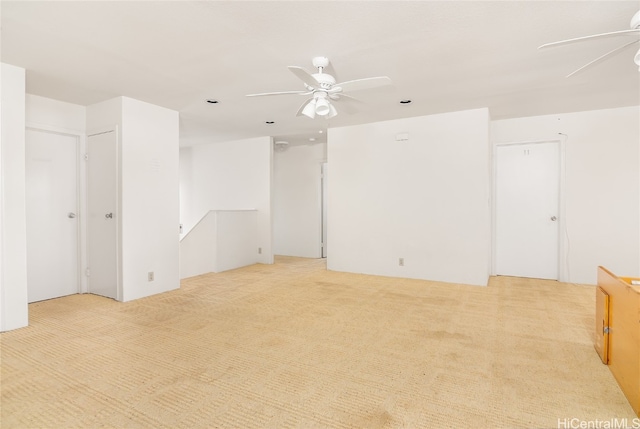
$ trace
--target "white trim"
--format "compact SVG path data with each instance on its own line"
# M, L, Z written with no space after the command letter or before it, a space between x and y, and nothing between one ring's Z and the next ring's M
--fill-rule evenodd
M95 131L88 133L87 132L87 137L91 137L103 134L107 134L112 132L116 132L117 130L117 125L114 129L114 127L109 127L106 129L102 131Z
M492 276L497 275L496 270L496 203L497 181L496 182L497 168L496 157L498 147L503 146L510 146L549 143L558 143L559 157L559 172L558 207L559 211L558 238L558 281L563 282L569 281L568 253L568 238L565 219L566 211L565 184L565 175L566 171L565 166L565 150L566 137L555 137L541 140L518 141L493 143L492 153L491 202L491 258L490 271Z
M25 128L28 129L36 130L53 133L65 135L69 135L83 137L85 134L84 130L78 129L74 129L48 125L50 124L46 124L30 121L25 122Z
M328 165L327 161L322 161L320 164L320 233L320 258L327 258L327 239L328 235L326 230L328 230L328 219L325 219L328 214L328 185L327 187L328 179ZM326 213L325 211L325 207L327 207Z

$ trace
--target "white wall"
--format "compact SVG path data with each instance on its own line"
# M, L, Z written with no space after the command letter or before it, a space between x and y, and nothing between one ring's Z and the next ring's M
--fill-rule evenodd
M101 132L109 130L114 130L122 126L122 112L123 104L122 97L117 97L102 102L87 106L86 127L87 133L90 135L97 132ZM118 140L121 141L120 130Z
M561 233L567 244L567 252L561 259L561 267L566 273L570 282L596 284L596 267L601 265L622 276L640 276L640 107L632 107L493 121L491 125L492 142L499 143L553 139L562 137L559 133L566 134L565 170L564 185L566 230Z
M217 233L217 211L209 211L180 241L180 278L183 279L200 275L216 271ZM255 254L252 248L252 254Z
M122 191L121 195L122 219L122 246L123 302L170 290L179 288L179 121L178 112L122 96L122 136L121 169ZM147 272L154 272L155 280L148 283Z
M274 252L278 255L318 258L322 257L321 250L322 229L321 220L321 165L326 159L326 145L322 144L292 146L281 152L274 152L274 189L273 193L274 205Z
M490 253L490 205L489 120L487 108L467 111L396 120L348 127L329 129L328 140L329 197L328 202L328 268L332 270L423 279L486 286L489 273ZM409 141L394 141L398 133L409 133ZM404 258L404 267L398 266L399 258Z
M214 272L220 272L254 264L257 262L257 255L255 250L257 246L257 211L253 210L246 210L242 211L217 211L216 264Z
M30 94L26 94L26 117L27 125L33 127L53 128L58 131L62 132L67 131L73 134L80 133L84 134L86 130L86 107Z
M180 149L180 219L185 235L209 210L257 210L257 219L258 231L257 244L263 251L258 256L258 262L269 264L273 263L272 237L272 208L271 195L272 173L272 146L270 136L221 143L203 144Z
M119 210L118 217L120 236L120 283L122 300L127 301L179 288L179 174L178 170L179 142L179 125L178 112L125 97L119 97L87 107L87 129L88 133L118 128L120 174L119 179ZM147 272L154 272L155 281L148 283Z
M26 245L25 182L25 69L2 63L0 67L0 106L1 128L0 157L0 187L1 191L0 206L0 241L1 245L0 266L0 332L20 328L28 325Z

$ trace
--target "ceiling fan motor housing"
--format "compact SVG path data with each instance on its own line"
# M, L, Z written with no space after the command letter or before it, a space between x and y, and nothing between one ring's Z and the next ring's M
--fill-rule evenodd
M334 77L328 74L324 73L316 73L311 75L317 80L320 89L324 89L329 90L336 82Z
M326 57L320 56L318 57L314 57L312 60L312 64L313 64L315 68L323 68L327 67L329 63L329 59Z

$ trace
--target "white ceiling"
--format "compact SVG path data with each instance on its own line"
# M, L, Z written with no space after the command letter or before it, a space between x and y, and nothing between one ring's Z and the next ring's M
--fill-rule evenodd
M629 39L611 38L538 51L536 47L544 43L598 33L628 29L631 16L640 9L640 1L248 1L1 1L1 60L27 69L27 92L84 106L122 95L180 111L181 145L272 135L299 145L313 136L322 142L326 128L488 106L493 119L636 105L640 104L640 74L633 62L634 48L568 80L565 75ZM338 82L386 74L395 84L390 88L354 93L364 102L350 115L341 101L335 104L340 114L330 120L294 116L305 98L297 95L245 98L250 93L303 89L303 85L286 67L293 64L312 70L311 58L322 55L330 58ZM220 101L215 106L204 102L209 97ZM412 99L411 105L399 105L400 99Z

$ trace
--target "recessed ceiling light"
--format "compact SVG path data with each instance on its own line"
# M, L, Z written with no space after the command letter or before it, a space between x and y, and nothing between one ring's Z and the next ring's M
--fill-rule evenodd
M315 142L316 140L316 139L312 137L313 138L309 138L310 143L311 142Z
M270 125L276 123L273 121L265 121L265 123Z
M323 130L319 130L319 133L322 134L323 132Z
M404 100L400 100L400 104L409 104L413 101L409 99L402 99Z
M206 102L210 104L215 104L219 103L219 101L214 99L207 99Z

